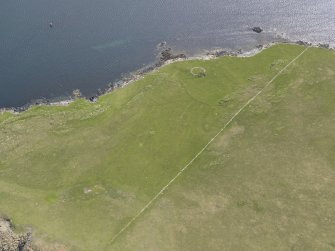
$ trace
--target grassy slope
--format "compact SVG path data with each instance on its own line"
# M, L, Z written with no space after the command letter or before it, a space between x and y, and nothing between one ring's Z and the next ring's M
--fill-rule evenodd
M68 107L35 107L20 115L0 115L0 211L13 217L16 223L33 225L39 235L81 250L103 250L117 231L148 202L207 142L237 110L283 67L302 51L303 47L288 45L279 45L266 50L252 58L221 58L209 61L188 61L171 64L133 84L103 97L94 105L80 99ZM114 250L210 250L255 249L308 248L327 249L335 245L335 218L335 190L331 187L335 177L334 163L335 139L334 103L335 89L334 52L318 49L311 49L276 80L270 88L255 100L168 191L123 235L113 245ZM208 76L203 79L194 79L189 70L195 66L206 67ZM93 192L84 194L85 187Z

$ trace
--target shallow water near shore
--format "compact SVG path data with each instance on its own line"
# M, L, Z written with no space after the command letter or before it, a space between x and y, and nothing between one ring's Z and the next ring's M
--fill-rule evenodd
M140 1L131 0L119 1L61 0L57 1L45 0L19 1L15 0L0 2L0 107L21 106L35 99L43 98L47 99L70 95L73 89L80 89L85 96L94 95L99 88L104 89L108 83L120 79L123 73L131 72L155 60L157 52L156 45L163 41L176 50L191 55L201 53L204 49L219 48L243 49L247 50L261 44L283 39L302 40L332 44L335 40L335 2L331 0L320 1L300 0L289 3L285 1L252 0L247 2L240 0L213 0L207 1L193 0L179 1L175 0L163 1L146 0ZM258 34L251 31L252 26L262 26L264 33ZM48 26L51 21L52 27Z

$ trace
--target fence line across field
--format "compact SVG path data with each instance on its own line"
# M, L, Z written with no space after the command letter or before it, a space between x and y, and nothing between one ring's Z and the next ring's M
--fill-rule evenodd
M224 124L222 128L218 131L216 135L208 141L206 145L182 168L155 196L132 218L128 222L126 225L117 232L111 240L110 244L113 244L118 237L127 229L156 201L179 176L183 174L185 170L187 170L190 165L199 157L216 138L227 128L244 109L252 102L270 85L287 69L305 53L310 47L306 47L301 53L294 58L274 76L270 81L265 84L261 90L252 97L232 116L228 122Z

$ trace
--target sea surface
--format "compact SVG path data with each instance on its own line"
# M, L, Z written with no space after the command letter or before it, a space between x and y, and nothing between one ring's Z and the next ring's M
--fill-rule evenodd
M0 107L18 107L40 98L51 99L69 96L74 89L80 89L82 93L88 97L97 93L98 88L105 89L108 83L120 79L123 73L131 72L154 61L158 53L156 49L157 44L164 41L176 51L191 54L196 54L212 48L250 49L257 45L282 39L301 40L334 44L335 38L335 0L184 0L46 0L0 0ZM259 26L264 29L264 33L258 34L251 31L252 26Z

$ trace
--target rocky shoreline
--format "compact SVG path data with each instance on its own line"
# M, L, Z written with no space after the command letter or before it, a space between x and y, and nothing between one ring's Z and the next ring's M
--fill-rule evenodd
M228 49L222 49L222 48L210 50L203 54L191 57L189 57L185 54L181 53L175 53L171 48L166 46L166 42L162 42L157 46L160 51L158 59L155 63L146 66L137 70L137 71L129 73L123 75L121 80L108 84L105 90L98 89L97 94L86 99L92 102L96 102L100 96L104 95L113 91L118 88L122 88L142 78L146 74L158 69L163 66L177 61L194 60L208 60L224 56L241 57L248 57L253 56L265 49L277 44L285 43L288 44L296 44L304 46L309 46L327 49L331 50L335 50L335 47L332 47L328 44L321 44L323 43L314 44L309 42L298 40L300 41L274 42L257 46L251 50L245 51L241 49L236 50ZM52 101L45 99L36 100L25 105L24 106L7 108L0 108L0 113L8 112L16 114L27 110L33 106L45 105L54 106L67 106L78 98L86 98L76 93L80 90L75 90L72 96L60 101Z
M155 64L147 66L139 70L135 73L129 74L123 77L123 79L110 85L106 90L100 92L95 96L88 99L92 102L96 102L100 96L111 92L115 89L124 87L144 77L146 73L154 71L161 67L177 61L194 60L209 60L224 56L239 57L250 57L259 53L263 50L279 43L274 43L264 45L260 45L251 50L246 51L240 50L218 49L208 51L200 55L192 57L188 57L184 54L180 53L174 53L172 49L163 44L160 46L161 50L159 60ZM16 233L15 227L9 218L0 215L0 251L10 251L14 250L31 251L36 250L32 245L32 233L30 230L23 233ZM39 105L58 106L66 106L73 102L77 98L82 96L79 90L75 90L72 99L55 102L46 101L45 103L32 104L19 108L8 108L0 109L0 113L9 112L17 114L18 113L26 110L33 106ZM314 44L303 41L296 41L294 43L303 46L310 46L333 50L328 44ZM293 42L287 42L292 44Z

